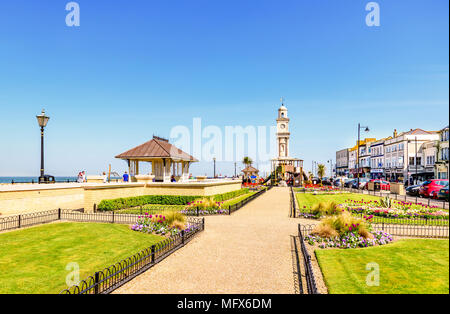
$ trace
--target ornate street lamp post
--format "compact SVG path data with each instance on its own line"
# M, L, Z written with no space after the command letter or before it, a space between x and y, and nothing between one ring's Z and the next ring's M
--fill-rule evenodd
M44 129L48 123L49 117L45 115L45 111L43 108L41 115L36 116L39 125L41 129L41 163L40 172L39 183L41 183L45 182L44 173Z
M214 156L213 160L214 164L214 174L213 178L216 178L216 159Z
M331 159L327 161L330 165L330 180L333 176L333 160ZM336 174L337 176L337 173Z
M365 126L361 126L359 122L358 127L358 134L357 151L357 188L358 190L360 187L360 180L359 169L360 167L359 158L360 138L360 133L361 129L365 129L365 132L369 132L370 131L369 127Z

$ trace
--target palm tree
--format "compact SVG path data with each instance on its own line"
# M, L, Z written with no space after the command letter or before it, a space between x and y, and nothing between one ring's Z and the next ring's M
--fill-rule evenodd
M322 179L324 176L326 172L326 168L324 164L318 164L317 172L320 179L322 182Z
M242 163L247 166L251 166L253 162L253 160L249 157L244 157Z

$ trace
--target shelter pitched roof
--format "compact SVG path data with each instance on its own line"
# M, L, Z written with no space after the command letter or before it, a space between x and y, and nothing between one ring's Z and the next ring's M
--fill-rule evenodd
M166 140L160 138L154 137L153 139L147 142L114 157L116 158L123 159L155 158L166 158L179 159L184 161L188 161L197 162L198 160L193 157L175 146L171 144Z
M257 172L258 174L259 170L251 166L249 166L245 168L241 171L245 173L246 172Z

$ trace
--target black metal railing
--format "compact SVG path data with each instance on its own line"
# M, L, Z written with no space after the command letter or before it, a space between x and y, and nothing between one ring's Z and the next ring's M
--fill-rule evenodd
M49 223L54 221L61 220L63 210L59 209L44 211L10 216L0 217L0 232L28 227L41 224Z
M297 218L298 206L294 191L292 187L290 187L290 217L292 218Z
M106 294L110 293L127 282L150 268L183 246L188 242L198 233L204 230L205 226L205 218L197 218L189 217L188 222L191 226L186 230L181 232L145 249L140 252L102 270L97 272L83 280L77 285L71 287L65 290L61 291L61 294Z
M370 223L374 231L383 231L393 235L408 237L429 238L449 238L449 226L437 225L415 225L399 224L377 223Z
M303 226L299 224L298 227L298 235L300 243L301 250L303 257L304 273L306 284L308 294L320 294L318 291L316 282L314 274L310 255L305 245L304 239L303 232L307 232L308 235L312 230L313 226Z

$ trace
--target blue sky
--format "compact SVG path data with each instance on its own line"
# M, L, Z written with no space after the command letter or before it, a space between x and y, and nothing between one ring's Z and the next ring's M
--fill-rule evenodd
M280 97L285 97L291 120L291 155L305 160L305 168L310 169L312 160L325 162L335 156L335 151L355 144L358 121L371 127L370 138L389 136L395 128L401 131L418 127L429 130L436 130L448 125L449 103L449 9L447 0L413 0L379 1L381 27L367 27L365 23L367 1L353 0L276 0L189 0L160 1L148 0L79 0L82 26L69 28L65 23L67 0L5 0L0 2L0 107L3 117L0 124L0 176L39 175L39 133L35 117L44 106L51 118L46 133L46 172L56 175L76 175L82 168L95 175L111 164L115 171L125 171L125 162L115 160L114 156L151 138L153 134L168 137L173 125L191 126L193 117L200 117L205 125L216 125L222 128L227 125L274 125ZM212 174L212 164L201 163L191 167L194 174ZM234 171L232 163L220 163L218 172L231 175Z

